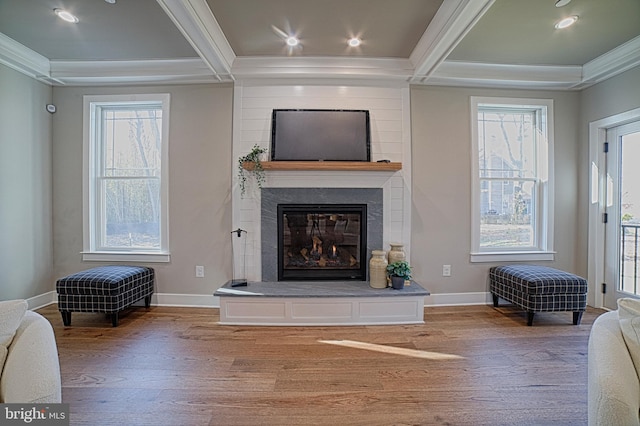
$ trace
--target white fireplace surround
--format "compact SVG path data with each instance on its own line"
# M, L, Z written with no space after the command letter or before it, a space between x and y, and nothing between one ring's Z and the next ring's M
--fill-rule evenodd
M234 110L233 151L234 161L251 150L255 143L267 149L270 145L271 113L274 108L355 109L366 109L370 111L371 123L371 161L382 159L403 163L401 171L293 171L271 170L266 172L265 188L382 188L383 217L382 246L373 249L389 250L390 242L403 243L410 260L411 212L411 145L409 113L409 90L407 85L388 87L356 85L318 84L280 84L272 82L242 81L234 84ZM243 276L251 281L262 281L262 267L261 192L253 179L249 179L246 193L241 195L234 166L232 198L233 229L240 228L246 230L246 251L243 256L234 256L234 276Z

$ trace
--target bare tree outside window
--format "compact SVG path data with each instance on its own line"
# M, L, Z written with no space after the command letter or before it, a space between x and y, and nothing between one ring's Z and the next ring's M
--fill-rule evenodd
M102 213L104 217L104 245L109 248L137 248L160 247L160 184L162 111L160 107L147 106L131 108L103 108L102 120L104 143L103 148L101 185L104 202L102 206Z
M119 261L123 260L157 262L170 262L168 207L168 141L170 117L170 93L149 93L144 94L92 95L83 96L83 208L83 260L96 261Z

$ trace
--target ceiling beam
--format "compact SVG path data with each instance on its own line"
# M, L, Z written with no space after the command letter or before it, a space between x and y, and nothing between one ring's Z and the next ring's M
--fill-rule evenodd
M202 59L209 67L219 81L232 81L231 66L236 56L209 7L205 0L156 0Z
M418 84L479 87L572 90L580 90L640 65L640 36L631 40L582 66L553 66L513 65L448 61L446 57L494 2L494 0L445 0L431 23L408 59L379 58L273 57L236 57L205 0L157 0L199 54L202 59L118 61L51 61L0 32L0 63L42 82L53 85L77 85L162 84L228 82L238 79L289 79L293 78L377 82L383 84Z
M495 0L444 0L441 6L411 54L409 58L415 68L411 81L423 83L428 79L456 46L493 4Z

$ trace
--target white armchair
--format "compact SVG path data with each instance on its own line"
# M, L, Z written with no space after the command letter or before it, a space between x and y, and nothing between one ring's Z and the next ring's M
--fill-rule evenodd
M602 314L597 318L592 327L588 347L588 426L627 425L625 426L640 425L640 383L629 352L622 334L617 310Z
M1 333L7 346L1 348L6 356L3 367L0 363L1 370L0 383L0 403L61 403L61 381L58 352L52 327L47 319L35 312L26 310L26 301L6 301L0 303L0 316L3 320L2 328L12 322L19 325L11 331L7 326Z

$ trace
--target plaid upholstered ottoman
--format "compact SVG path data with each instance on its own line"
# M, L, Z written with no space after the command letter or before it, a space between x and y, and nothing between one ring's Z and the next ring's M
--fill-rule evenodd
M144 297L146 308L150 306L151 297L153 293L155 276L152 268L137 266L101 266L73 274L57 280L56 287L58 295L58 306L65 326L71 325L71 312L97 312L111 314L112 324L115 328L118 324L118 316L119 312Z
M504 299L527 311L527 325L532 326L535 312L573 311L573 324L578 325L586 308L587 286L586 280L576 275L549 267L533 265L510 265L490 268L489 276L490 286L494 307L498 307L498 298Z

